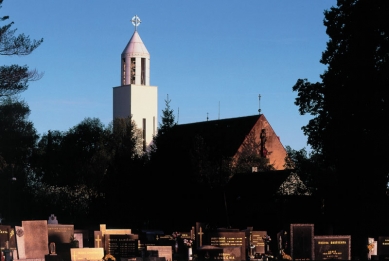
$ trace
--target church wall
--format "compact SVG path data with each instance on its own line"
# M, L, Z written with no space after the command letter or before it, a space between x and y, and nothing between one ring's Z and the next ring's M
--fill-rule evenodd
M245 140L240 147L234 157L236 160L244 149L245 143L253 143L251 140L254 138L257 151L258 155L260 152L261 139L260 137L262 129L266 129L266 138L265 147L267 151L267 157L276 170L281 170L285 169L284 166L285 162L285 158L287 154L285 149L280 140L267 120L264 115L261 115L256 123L253 127L249 134L247 135Z

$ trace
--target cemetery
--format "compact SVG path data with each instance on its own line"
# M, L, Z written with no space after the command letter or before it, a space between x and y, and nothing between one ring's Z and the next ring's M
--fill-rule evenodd
M260 228L248 227L243 229L233 228L210 228L208 223L197 222L185 231L166 232L162 230L134 230L130 228L111 228L105 224L96 225L95 230L83 229L75 229L73 224L61 224L55 215L51 215L47 220L36 220L22 221L20 226L0 225L1 261L21 260L32 261L154 261L206 261L210 260L231 261L253 260L257 261L280 260L354 260L351 255L351 243L352 239L350 235L321 235L315 234L315 224L292 224L285 230L281 230L275 233ZM366 256L360 260L389 260L389 236L381 236L377 238L366 238Z

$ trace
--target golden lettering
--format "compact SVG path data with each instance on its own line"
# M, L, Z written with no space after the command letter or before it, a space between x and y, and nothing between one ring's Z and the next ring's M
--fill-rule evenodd
M346 241L331 241L330 244L347 244Z

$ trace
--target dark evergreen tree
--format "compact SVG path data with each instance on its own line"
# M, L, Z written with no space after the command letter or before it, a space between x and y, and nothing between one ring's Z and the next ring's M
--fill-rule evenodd
M168 95L165 101L165 107L162 111L162 115L161 119L162 121L159 125L158 131L156 136L154 137L152 147L152 152L158 150L158 149L162 150L168 146L169 146L169 140L171 137L172 130L175 125L177 124L175 121L174 111L170 106L171 98L170 100Z

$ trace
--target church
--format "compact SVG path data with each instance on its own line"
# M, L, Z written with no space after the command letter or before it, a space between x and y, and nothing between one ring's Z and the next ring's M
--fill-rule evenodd
M206 144L212 144L213 150L216 149L221 156L231 158L235 165L241 157L255 154L260 157L268 159L270 164L272 164L275 170L280 170L284 169L286 151L275 132L263 114L250 116L178 125L175 131L177 135L177 142L184 144L188 144L192 142L194 137L201 137ZM144 150L152 142L153 138L157 133L158 115L157 108L157 86L150 86L150 55L139 35L137 28L141 21L138 16L134 16L131 20L136 29L121 55L121 85L113 88L113 118L125 118L131 115L137 126L142 132L143 146ZM251 171L256 172L255 166Z

